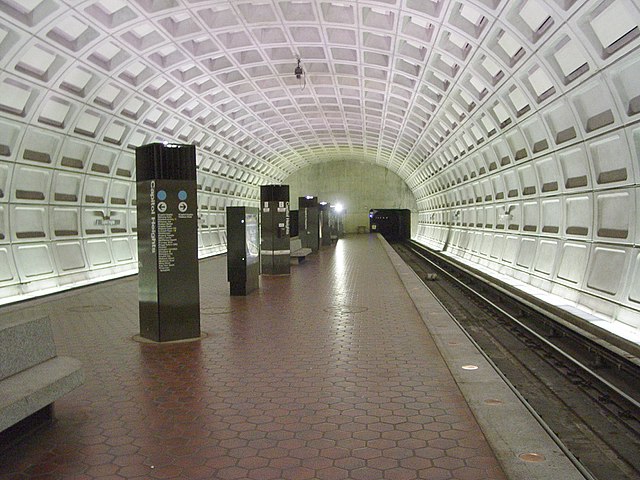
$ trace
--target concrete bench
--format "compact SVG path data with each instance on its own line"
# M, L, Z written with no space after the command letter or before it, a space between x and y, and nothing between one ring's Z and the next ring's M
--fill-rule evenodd
M56 400L85 382L80 362L74 358L57 356L49 317L39 318L13 318L0 324L0 432L4 432L10 427L32 415L48 409L47 419L51 418L51 404Z
M298 264L305 260L308 255L312 253L312 250L309 248L303 248L301 243L301 239L297 237L292 237L290 241L290 256L292 264Z

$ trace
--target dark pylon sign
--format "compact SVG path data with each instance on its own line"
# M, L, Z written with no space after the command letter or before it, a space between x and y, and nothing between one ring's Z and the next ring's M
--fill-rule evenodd
M154 143L136 148L137 212L137 230L138 240L140 337L159 342L198 338L200 334L199 277L197 249L197 201L195 147L191 145L179 145Z

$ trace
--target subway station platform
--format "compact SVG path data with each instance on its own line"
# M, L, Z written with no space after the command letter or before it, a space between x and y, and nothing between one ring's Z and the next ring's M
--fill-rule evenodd
M55 403L56 422L0 453L0 479L178 478L183 479L435 479L579 478L558 448L535 427L521 425L524 410L496 375L430 295L377 235L355 235L341 240L293 268L289 277L261 277L261 289L246 297L229 297L224 256L200 262L202 328L208 335L199 341L161 345L140 343L131 339L138 333L137 277L116 280L1 309L0 315L18 310L51 316L58 352L82 360L86 376L84 385Z

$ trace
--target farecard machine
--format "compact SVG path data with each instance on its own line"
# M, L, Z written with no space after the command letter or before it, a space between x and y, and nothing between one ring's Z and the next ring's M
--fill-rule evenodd
M289 185L262 185L261 190L261 263L261 274L276 275L288 275L290 271L290 242L289 219Z
M247 295L258 288L260 269L260 242L259 219L259 208L235 206L226 208L227 242L227 272L231 295Z
M310 248L313 253L318 252L320 245L320 206L317 197L309 195L304 197L299 197L298 202L299 206L298 215L298 234L303 248Z

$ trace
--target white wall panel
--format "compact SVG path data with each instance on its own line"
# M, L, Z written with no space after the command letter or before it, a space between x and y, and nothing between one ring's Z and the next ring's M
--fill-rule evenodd
M487 229L495 228L498 222L497 217L498 213L497 212L500 207L492 205L485 207L485 225Z
M495 192L494 198L497 200L503 200L506 196L505 191L505 187L503 178L499 175L495 175L491 177L491 182L493 187L493 191Z
M113 206L126 206L130 204L130 189L135 188L135 184L131 182L127 182L123 181L114 180L110 182L109 191L109 204Z
M209 248L213 246L213 236L211 231L200 231L198 236L199 240L199 246L202 248Z
M561 258L557 273L557 277L559 281L573 284L577 286L582 283L588 261L589 253L589 245L570 242L566 242L561 248Z
M517 162L530 157L530 149L524 137L519 129L513 129L505 134L508 146L509 146L511 157Z
M5 204L0 204L0 243L8 243L10 239L9 229L8 214L8 208Z
M56 242L52 244L54 256L58 270L62 274L85 270L87 266L85 261L83 248L80 240L74 240L72 241Z
M493 238L493 244L491 247L491 252L489 255L499 261L502 257L502 252L504 249L505 239L505 235L495 235Z
M484 233L482 236L482 243L480 249L480 254L483 256L488 257L491 251L492 244L493 242L493 234L489 233Z
M601 192L595 194L595 239L600 241L609 242L615 242L632 243L635 234L634 230L638 215L635 209L636 205L635 192L634 188L625 190L620 190Z
M522 231L530 233L537 233L540 222L540 206L538 201L530 201L528 202L524 202L522 206Z
M82 224L83 236L102 236L107 234L107 227L104 223L104 219L108 216L107 210L102 208L82 208Z
M474 254L479 254L481 248L482 242L482 234L474 231L469 232L470 237L470 241L469 248L468 252ZM469 254L466 258L470 258Z
M521 240L517 258L516 265L522 269L529 270L533 264L536 256L537 246L537 239L524 237Z
M631 280L629 289L628 298L634 305L640 305L640 252L638 249L634 249L632 253L631 262Z
M52 200L56 203L79 203L81 199L81 194L83 187L84 178L81 174L63 171L55 171L53 175L52 187Z
M621 248L598 246L594 246L588 270L586 286L590 289L613 296L618 294L623 284L623 280L627 278L627 266L628 252Z
M128 223L128 211L124 209L112 209L114 208L108 210L108 220L106 217L103 221L104 224L106 224L110 235L117 235L130 234Z
M517 169L521 187L521 195L525 197L528 196L534 195L538 193L538 189L537 187L538 183L535 170L532 164L528 164L524 166Z
M99 146L95 148L95 149L89 163L89 172L98 175L110 175L113 173L119 151Z
M633 169L628 145L623 129L614 133L594 139L588 143L588 149L593 167L593 182L596 187L609 187L629 184L633 182Z
M563 225L562 216L563 213L562 202L560 198L550 198L541 200L541 222L540 220L541 232L544 235L557 235L562 230L561 227Z
M132 244L129 237L122 237L120 238L111 238L110 240L113 257L116 263L125 263L130 262L134 260L134 248L137 248L137 246Z
M501 258L502 262L511 265L514 263L518 255L520 241L518 237L511 235L505 236L504 246Z
M590 239L593 233L593 196L590 194L583 194L579 195L574 195L566 197L564 204L564 211L565 227L564 234L568 237Z
M640 85L637 80L640 76L640 60L637 56L630 56L622 61L618 64L614 64L607 72L607 76L611 79L610 82L614 87L614 95L618 102L619 111L624 112L629 119L640 113Z
M59 136L55 135L43 130L32 128L26 132L23 140L19 157L15 160L19 162L34 163L42 165L51 165L57 157L62 141Z
M47 207L41 206L12 205L10 209L12 234L12 241L16 242L31 241L42 241L49 238L48 213Z
M82 201L86 204L106 205L107 201L107 193L110 181L110 180L92 176L88 176L85 181L83 197Z
M604 130L616 127L620 125L620 121L613 100L605 82L604 83L598 75L585 85L570 93L569 99L576 111L583 134L587 138L599 134Z
M9 190L11 182L11 178L14 166L11 164L0 161L0 203L8 202L10 197Z
M640 125L636 124L631 126L627 130L627 135L630 146L631 153L633 165L635 170L635 183L636 185L640 184Z
M12 284L18 283L19 279L17 273L14 263L10 245L0 245L0 285L4 286Z
M14 245L13 249L16 266L22 282L26 282L33 281L37 279L50 277L56 274L51 249L51 245L47 243L31 244Z
M114 174L118 177L128 178L134 180L135 180L135 157L132 155L121 151L116 161Z
M13 123L8 120L0 120L0 159L7 160L15 158L18 149L17 146L22 134L22 132L18 125Z
M78 237L80 234L80 208L58 207L52 207L50 211L51 215L51 230L53 238L58 239L73 237Z
M640 246L640 186L636 186L634 190L635 192L636 202L634 222L635 226L635 231L634 246Z
M558 257L559 245L561 244L557 241L544 239L540 241L534 264L534 271L545 276L551 276L554 272L554 266Z
M507 225L507 229L512 232L516 232L522 230L523 212L523 204L514 202L514 203L505 204L505 220Z
M87 254L87 257L90 267L103 267L111 265L113 262L109 246L109 241L105 237L100 239L86 240L85 243L85 250Z
M134 210L129 210L128 213L128 223L131 233L134 234L137 232L137 212Z
M582 139L581 129L578 125L575 117L568 103L561 100L555 102L549 107L543 110L543 116L548 127L555 145L563 147Z
M89 160L93 150L93 145L89 143L83 142L76 139L67 137L64 142L59 156L57 158L56 166L61 169L76 171L86 171Z
M23 117L28 117L33 113L34 106L41 94L41 90L23 81L13 77L7 77L2 80L0 87L4 93L0 99L0 110L12 116Z
M12 201L17 202L32 202L49 203L49 193L53 170L46 168L41 168L34 166L20 165L16 165L14 174L15 178L13 182Z
M577 191L586 189L591 187L591 176L589 166L589 160L584 146L576 146L559 151L557 155L559 165L562 172L564 188L569 191Z
M541 195L552 195L557 194L560 190L564 188L559 169L557 159L552 156L537 159L534 164L538 179L538 190Z

